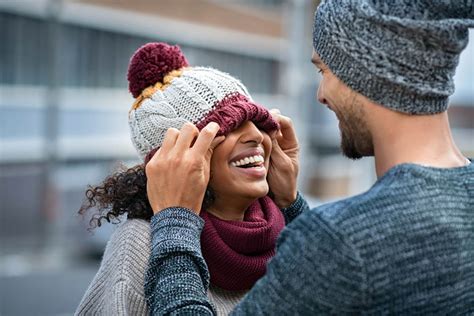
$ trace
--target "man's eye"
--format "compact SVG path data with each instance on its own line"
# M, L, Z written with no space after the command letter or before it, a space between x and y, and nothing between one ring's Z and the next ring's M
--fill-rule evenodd
M321 73L322 75L323 71L322 69L318 69L318 73Z

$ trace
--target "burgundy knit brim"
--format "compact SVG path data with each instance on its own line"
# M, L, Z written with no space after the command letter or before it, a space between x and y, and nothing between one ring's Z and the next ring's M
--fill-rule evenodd
M274 120L270 112L265 108L249 100L249 98L242 94L234 93L227 96L216 104L210 112L200 122L193 122L199 130L202 130L205 126L211 122L215 122L219 124L220 128L216 136L227 135L238 127L243 123L247 121L251 121L261 130L269 134L280 128L278 122ZM144 160L145 165L148 163L159 148L155 148L147 154Z

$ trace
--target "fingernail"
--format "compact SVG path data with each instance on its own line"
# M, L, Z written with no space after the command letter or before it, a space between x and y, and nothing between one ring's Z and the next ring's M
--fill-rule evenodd
M218 130L220 128L218 124L214 122L210 122L206 127L207 129L212 130Z

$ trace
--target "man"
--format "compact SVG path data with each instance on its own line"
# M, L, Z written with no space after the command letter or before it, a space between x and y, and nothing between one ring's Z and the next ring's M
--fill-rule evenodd
M267 271L236 308L235 314L260 315L336 314L438 314L462 315L474 313L474 165L462 155L452 139L446 111L449 97L454 90L452 79L460 54L467 44L468 28L474 26L474 5L472 1L393 1L342 0L323 1L316 12L313 39L313 62L322 75L317 98L338 116L342 140L341 146L345 155L353 159L374 155L378 180L366 193L310 210L294 186L297 170L297 143L289 119L275 112L283 132L275 138L271 172L268 177L270 187L286 213L299 214L280 236L276 256L268 263ZM199 239L202 223L197 215L207 182L210 156L218 141L213 139L218 127L210 125L200 132L187 124L181 131L170 130L158 158L147 166L149 200L156 215L152 218L153 246L146 290L153 314L169 313L212 314L213 310L205 295L209 275L200 252ZM184 148L175 144L191 143L196 138L195 145ZM174 192L187 192L182 199ZM156 163L166 158L168 163Z

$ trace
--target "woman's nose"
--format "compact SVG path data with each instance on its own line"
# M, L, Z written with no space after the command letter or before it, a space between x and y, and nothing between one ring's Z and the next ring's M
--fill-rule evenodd
M260 131L254 123L250 121L246 121L246 122L242 124L241 129L242 127L242 141L245 142L249 142L251 141L256 142L259 144L263 142L264 138L262 131Z

